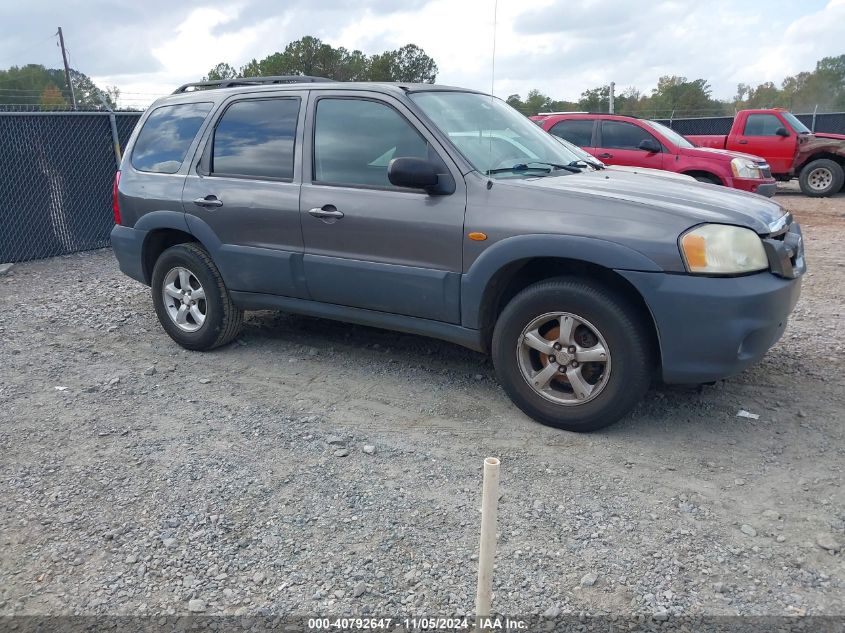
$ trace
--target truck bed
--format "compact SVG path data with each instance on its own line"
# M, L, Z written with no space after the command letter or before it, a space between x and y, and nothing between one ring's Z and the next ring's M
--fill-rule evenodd
M726 149L727 135L685 135L686 138L696 146L720 149Z

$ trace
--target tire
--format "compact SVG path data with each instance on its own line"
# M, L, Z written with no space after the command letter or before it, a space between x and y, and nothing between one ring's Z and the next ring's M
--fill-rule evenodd
M635 307L603 286L594 285L579 278L561 277L531 285L519 293L506 305L495 325L492 343L492 357L499 381L513 402L525 413L540 423L569 431L588 432L613 424L631 410L648 389L654 369L654 354L650 336L650 326ZM557 376L563 363L568 368L574 365L568 351L587 349L574 346L555 354L566 354L567 358L546 356L525 346L524 332L533 324L556 312L568 313L582 322L573 331L588 346L592 341L584 341L583 334L588 331L597 330L600 343L609 351L605 364L582 362L582 378L589 369L593 376L601 366L601 378L593 385L593 393L583 402L577 402L578 397L567 376ZM554 362L558 369L551 369L553 376L543 396L530 383L523 367L529 364L528 371L546 369ZM549 399L556 398L575 398L566 404ZM558 320L557 333L562 331L563 320Z
M714 177L705 175L696 175L694 177L696 181L703 183L716 185L720 185L722 184L719 180Z
M830 159L818 159L810 162L803 167L799 175L799 182L801 190L805 195L812 197L829 197L842 189L845 176L842 165Z
M174 341L186 349L201 351L216 348L232 341L237 335L242 324L243 312L233 304L219 271L206 250L196 243L184 243L168 248L158 258L153 269L151 286L153 301L158 318L163 328ZM180 306L176 313L183 311L179 299L171 299L175 286L193 291L196 298L202 292L204 298L198 298L187 312L183 326L177 324L174 308ZM188 273L188 284L184 284L181 270ZM193 317L194 307L202 319ZM165 286L170 286L171 295L165 292Z

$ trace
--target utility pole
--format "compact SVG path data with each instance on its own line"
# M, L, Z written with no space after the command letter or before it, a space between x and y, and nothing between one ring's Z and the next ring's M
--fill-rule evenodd
M62 29L59 25L57 34L59 38L63 59L66 82L70 91L73 108L73 110L77 110L77 105L74 91L70 76L69 68L63 35Z
M610 82L609 93L609 113L614 115L614 102L615 82Z

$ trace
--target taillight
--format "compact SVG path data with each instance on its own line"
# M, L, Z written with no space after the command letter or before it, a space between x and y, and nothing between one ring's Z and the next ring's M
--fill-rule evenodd
M119 204L119 200L118 189L120 178L121 173L118 169L115 174L114 182L113 187L113 199L112 204L115 224L119 225L122 224Z

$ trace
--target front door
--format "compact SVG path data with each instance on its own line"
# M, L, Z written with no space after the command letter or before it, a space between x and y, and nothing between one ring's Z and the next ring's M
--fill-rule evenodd
M227 286L232 290L306 298L307 293L302 272L303 245L299 213L299 194L301 179L301 166L295 159L294 148L300 145L307 92L281 92L277 93L247 93L234 96L221 107L215 122L206 133L198 151L200 158L189 172L183 192L183 204L190 230L210 249Z
M759 155L765 158L769 164L772 172L777 174L788 173L792 170L797 144L795 132L777 115L768 113L750 113L747 117L742 134L738 135L735 149ZM781 127L789 133L787 137L776 134Z
M314 91L310 97L305 162L307 176L303 182L300 204L305 251L304 270L310 296L317 301L455 323L460 321L459 306L463 226L467 192L460 174L434 139L399 100L372 92ZM452 195L434 196L421 191L398 188L389 183L386 170L392 157L422 157L439 163L442 169L450 169L458 185Z
M663 159L664 155L661 143L648 131L632 123L612 120L602 120L599 145L594 151L594 155L607 164L659 169L663 169ZM640 148L640 144L646 140L652 141L661 151L649 151Z

